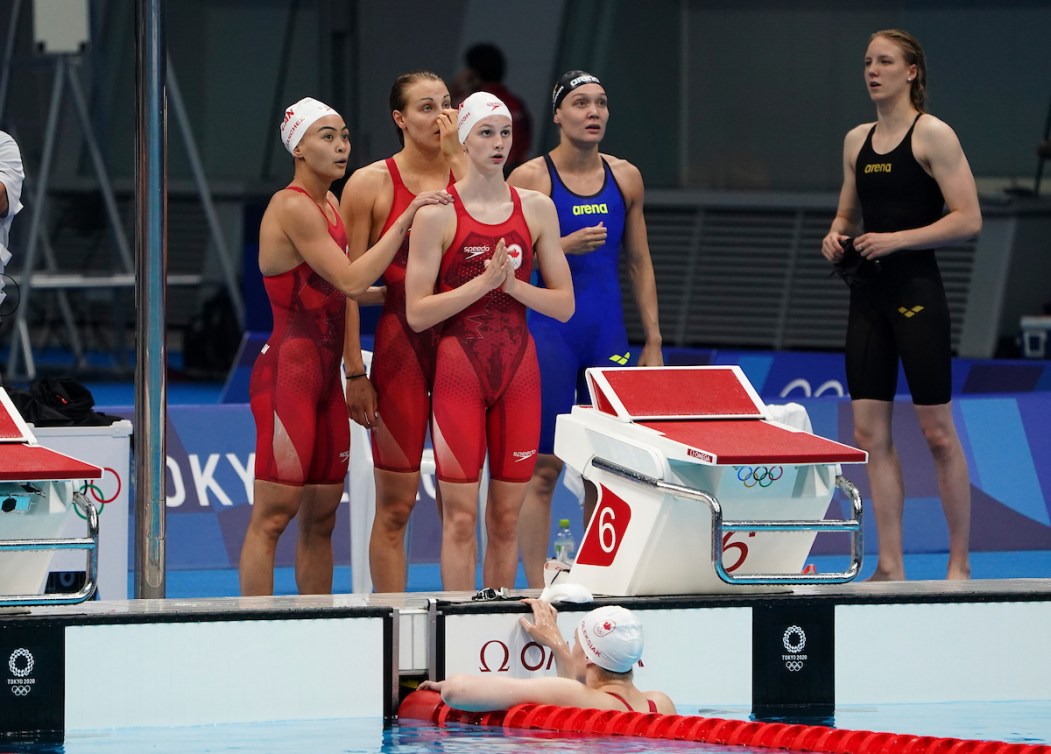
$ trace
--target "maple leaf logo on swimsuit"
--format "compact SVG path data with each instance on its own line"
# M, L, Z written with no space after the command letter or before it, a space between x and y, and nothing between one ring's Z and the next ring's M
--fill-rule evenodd
M616 629L616 624L613 620L607 619L593 629L596 636L601 637L611 633Z
M523 258L523 254L522 247L516 243L508 246L507 251L510 262L513 269L518 270L521 266Z

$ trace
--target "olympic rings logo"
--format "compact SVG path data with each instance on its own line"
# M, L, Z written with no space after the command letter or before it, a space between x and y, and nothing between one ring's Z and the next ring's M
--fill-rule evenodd
M11 688L13 694L17 696L24 697L28 695L33 687L22 685L16 685Z
M100 516L104 510L106 505L115 501L121 493L122 489L122 481L120 475L112 467L103 467L103 471L112 475L115 482L115 491L107 497L101 486L94 481L84 480L78 491L85 495L90 494L91 496L98 505L98 512ZM79 517L86 520L87 514L81 511L78 505L73 507ZM103 478L106 479L105 472Z
M785 649L792 654L785 657L785 668L791 672L797 672L802 670L806 656L800 654L806 646L806 635L803 629L797 625L790 625L784 632L782 638L782 642Z
M765 488L769 487L783 476L783 468L780 466L769 467L765 466L742 466L736 467L738 480L743 483L744 487L749 489L758 486L761 488Z

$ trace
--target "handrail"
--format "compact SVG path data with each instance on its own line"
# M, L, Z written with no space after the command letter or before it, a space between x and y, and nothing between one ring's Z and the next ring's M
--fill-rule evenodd
M590 460L592 465L636 484L660 490L675 497L702 502L709 507L712 516L711 561L717 575L725 583L735 585L771 585L841 584L853 580L860 571L863 554L862 519L862 498L856 487L840 474L836 479L837 487L851 498L851 520L724 520L722 506L714 496L705 491L666 482L647 475L600 457L595 457ZM776 532L849 532L851 536L851 564L847 570L840 572L805 574L768 573L737 575L729 573L722 562L722 543L724 532Z
M0 607L56 605L70 605L85 602L93 596L97 587L98 567L99 515L94 503L82 493L73 491L73 503L85 511L88 529L88 536L84 538L52 538L0 540L0 552L8 552L86 550L87 564L84 584L76 593L32 595L0 595Z

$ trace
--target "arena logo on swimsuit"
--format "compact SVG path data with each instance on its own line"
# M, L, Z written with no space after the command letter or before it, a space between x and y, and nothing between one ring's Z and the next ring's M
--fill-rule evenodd
M572 207L573 216L597 214L608 214L608 210L607 203L601 203L579 204Z
M888 173L892 172L892 163L872 163L866 165L864 169L864 174L877 173Z

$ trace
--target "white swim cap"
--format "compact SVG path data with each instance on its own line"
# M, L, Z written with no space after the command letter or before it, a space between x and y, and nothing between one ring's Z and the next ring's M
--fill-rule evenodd
M458 131L458 137L461 144L465 141L472 128L481 120L492 115L501 115L511 119L511 113L505 104L494 95L484 92L476 92L465 99L459 106Z
M643 648L642 626L632 612L620 606L604 606L591 611L582 619L577 629L577 637L587 658L596 665L613 672L624 673L631 670L642 654Z
M336 111L327 105L311 97L306 97L286 108L280 129L282 142L287 150L292 153L311 125L320 118L330 115L339 115Z

